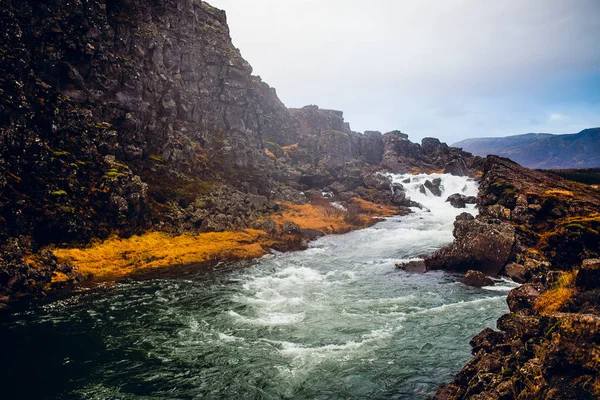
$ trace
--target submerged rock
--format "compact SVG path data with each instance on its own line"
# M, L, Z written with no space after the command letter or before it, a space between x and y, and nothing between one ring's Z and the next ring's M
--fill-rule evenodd
M510 278L514 281L520 283L525 283L525 274L527 270L523 265L515 263L510 263L505 266L504 271L504 275Z
M468 270L461 282L466 285L476 287L491 286L495 285L494 280L484 275L481 271Z
M436 178L431 181L430 180L426 180L423 186L431 191L432 194L437 197L441 197L442 196L441 183L441 178Z
M457 193L450 195L446 200L446 202L450 202L451 205L456 208L465 208L467 203L468 204L476 204L477 200L475 196L468 196L458 193Z
M410 273L425 273L427 270L425 264L423 260L414 260L416 261L412 261L400 263L396 264L396 268Z

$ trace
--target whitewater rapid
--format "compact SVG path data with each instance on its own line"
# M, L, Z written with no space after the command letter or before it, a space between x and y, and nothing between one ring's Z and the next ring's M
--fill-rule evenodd
M412 275L394 268L396 263L417 259L451 242L454 218L461 212L477 213L473 205L457 210L444 200L451 194L477 195L477 183L467 178L442 174L422 175L392 175L393 181L403 185L408 196L425 207L406 216L389 218L369 228L342 235L327 236L312 242L306 251L283 254L272 254L248 265L226 265L180 279L162 279L124 284L107 294L94 293L67 304L53 304L42 314L21 316L13 330L15 341L25 328L29 334L59 335L77 325L92 348L81 354L58 347L52 350L70 361L54 371L64 377L75 376L71 384L56 391L57 397L66 396L88 399L207 398L242 399L301 399L426 398L435 392L438 385L448 381L470 357L469 339L485 327L495 327L495 320L507 311L505 296L514 284L503 280L498 286L478 289L461 285L459 276L438 271ZM427 189L424 195L419 189L424 181L441 178L442 197L436 197ZM28 355L22 354L11 361L13 366Z

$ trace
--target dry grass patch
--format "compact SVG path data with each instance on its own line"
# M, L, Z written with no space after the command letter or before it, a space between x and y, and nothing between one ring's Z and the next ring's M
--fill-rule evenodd
M296 143L291 145L285 146L281 146L282 149L286 152L294 152L298 150L298 143Z
M282 208L281 213L271 217L280 227L286 220L295 223L303 229L311 229L318 230L326 234L347 232L355 229L369 226L377 221L373 218L380 217L389 216L397 214L397 210L393 207L376 204L362 199L354 198L348 201L348 207L346 211L336 208L329 203L319 202L316 204L295 204L286 202L281 204Z
M550 189L552 190L547 190L545 191L545 195L562 195L570 197L574 197L572 196L574 195L572 191L557 189Z
M363 199L357 198L353 198L348 201L350 207L356 207L359 213L377 217L390 216L397 214L398 210L392 206L388 206L374 203Z
M292 222L304 229L313 229L321 231L328 234L346 232L354 228L353 226L343 220L343 213L332 206L317 205L309 204L295 204L286 202L281 204L282 210L280 214L271 217L280 227L286 221Z
M275 159L277 158L274 153L273 153L268 149L265 148L265 154L269 157Z
M563 274L559 279L556 285L552 288L541 294L537 300L534 307L536 311L543 315L550 315L560 310L572 300L575 293L575 281L578 271L577 270Z
M68 262L78 267L80 272L84 277L99 280L111 280L121 278L148 269L162 268L175 265L198 263L208 263L224 260L250 259L260 257L268 252L268 247L272 244L266 233L262 231L249 229L241 232L217 232L203 233L196 235L188 234L173 236L159 232L151 232L138 236L133 236L126 239L114 237L86 248L56 249L55 253L60 262Z

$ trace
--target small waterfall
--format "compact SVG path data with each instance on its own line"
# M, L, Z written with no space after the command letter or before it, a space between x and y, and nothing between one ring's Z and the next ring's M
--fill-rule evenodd
M467 209L456 209L449 204L446 200L450 195L457 193L467 196L477 196L478 188L477 182L471 178L446 174L419 174L415 175L405 174L389 174L393 183L397 183L402 184L407 197L414 201L419 203L435 214L442 216L448 213L452 214L452 219L459 214L466 211L475 215L477 211L473 205L467 205ZM441 192L441 196L436 196L427 188L424 185L426 181L433 182L436 178L441 180L440 188ZM424 188L425 193L421 192Z

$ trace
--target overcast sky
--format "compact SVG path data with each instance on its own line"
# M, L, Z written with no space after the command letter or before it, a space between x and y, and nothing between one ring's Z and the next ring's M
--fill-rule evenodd
M501 136L531 132L574 133L586 128L600 126L600 0L293 0L210 0L211 4L226 11L234 44L254 68L254 73L276 89L281 100L290 108L311 104L344 111L345 118L355 131L401 129L414 141L426 136L434 136L450 143L469 137Z

